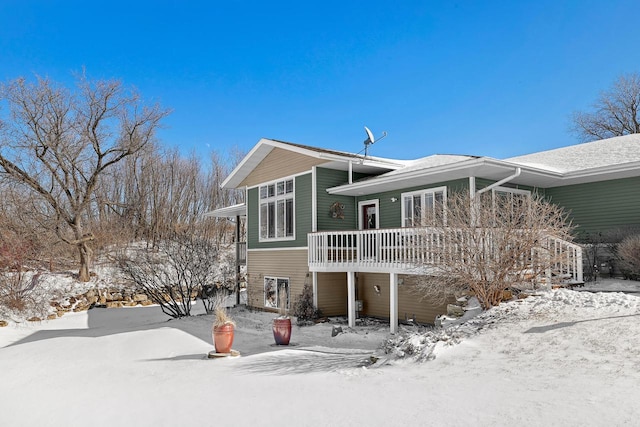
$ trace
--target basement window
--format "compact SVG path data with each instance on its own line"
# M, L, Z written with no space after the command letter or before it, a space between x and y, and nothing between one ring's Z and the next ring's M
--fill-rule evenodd
M279 309L284 304L286 309L289 309L290 302L289 291L289 278L269 277L264 277L264 306L268 308L275 308Z

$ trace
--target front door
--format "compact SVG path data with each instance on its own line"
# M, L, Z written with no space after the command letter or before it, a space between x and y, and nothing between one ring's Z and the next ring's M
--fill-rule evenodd
M379 223L378 200L371 200L359 202L359 228L362 230L373 230L379 228ZM375 234L371 233L366 233L362 235L358 245L360 259L365 260L375 260L377 253L377 241Z
M360 229L365 230L372 229L376 229L379 227L378 210L378 205L377 201L367 201L359 203L360 211L359 221L360 223Z

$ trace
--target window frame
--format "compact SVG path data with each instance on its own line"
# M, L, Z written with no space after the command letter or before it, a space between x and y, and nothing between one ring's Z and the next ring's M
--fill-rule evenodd
M280 288L286 288L287 301L286 302L286 309L289 310L291 303L291 282L289 277L264 276L263 283L263 303L265 308L280 309ZM274 294L273 298L268 298L267 285L269 281L269 292ZM270 302L275 300L275 304ZM276 290L271 291L272 287Z
M425 213L424 206L426 206L426 195L431 194L435 202L435 194L442 192L442 200L444 225L446 225L446 218L447 212L446 208L447 202L447 187L443 186L437 187L428 188L407 192L401 193L400 202L401 200L401 221L402 227L409 228L426 226L424 225L425 217ZM421 204L423 208L421 212L421 224L417 225L413 224L414 219L413 214L411 219L412 223L411 225L407 225L406 198L411 197L413 207L413 200L416 196L420 196ZM436 204L434 202L433 206L434 212ZM415 210L415 207L411 208Z
M291 176L258 185L258 236L259 242L291 241L296 239L295 214L295 177ZM274 234L269 233L272 229Z
M499 186L492 188L491 192L492 208L494 211L494 219L497 215L495 211L496 207L496 197L497 193L508 193L511 197L511 202L513 207L513 196L516 195L526 196L530 202L533 193L529 190L506 187Z

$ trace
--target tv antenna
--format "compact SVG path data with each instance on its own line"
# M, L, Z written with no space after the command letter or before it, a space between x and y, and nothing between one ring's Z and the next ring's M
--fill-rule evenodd
M365 131L367 135L367 138L364 142L365 146L364 151L364 157L367 157L368 153L368 147L378 141L379 141L387 136L387 132L383 130L382 136L376 139L374 138L373 134L367 126L364 126Z

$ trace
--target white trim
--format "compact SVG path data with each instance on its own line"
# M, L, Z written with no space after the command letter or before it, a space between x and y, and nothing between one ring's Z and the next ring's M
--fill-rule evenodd
M251 189L258 188L258 192L260 186L268 185L268 184L292 178L296 179L295 178L309 174L310 174L314 171L310 170L301 172L292 175L288 175L284 177L275 179L273 180L263 182L255 185L245 187L248 189Z
M218 218L229 218L239 216L246 216L247 209L245 203L237 204L220 208L204 213L203 216L205 218L217 217Z
M268 248L259 248L247 249L248 252L252 252L271 251L277 251L298 250L303 250L308 251L308 246L303 246L305 247L288 247L284 248L280 247Z
M263 278L263 307L270 308L280 309L279 305L280 301L279 291L278 286L278 281L282 280L286 280L286 285L288 294L286 303L287 303L286 311L290 309L291 294L290 296L291 282L290 277L285 277L265 275ZM269 279L273 279L276 285L275 290L275 306L267 305L267 302L265 290L265 282Z
M263 183L258 186L258 243L292 241L296 240L296 177L292 176L289 176ZM278 201L285 201L284 207L284 211L286 215L286 201L290 199L293 201L292 216L292 235L272 238L268 237L262 237L262 200L267 200L267 203L274 202L274 211L275 215L274 224L275 231L277 234L278 224ZM269 185L274 185L274 195L265 199L261 199L261 188L271 186ZM278 183L282 182L284 186L285 192L279 196L277 193ZM293 188L291 193L286 193L286 185L287 181L292 181ZM287 225L285 222L284 226L286 235L286 229Z
M311 193L312 199L311 203L312 219L312 224L311 231L316 233L317 229L317 216L318 218L317 211L317 170L316 166L312 166L312 173L311 186L312 184Z
M376 229L380 228L379 199L369 199L371 200L359 201L358 204L358 226L361 231L363 227L362 206L367 205L371 205L371 204L375 205L376 213L375 212L376 218Z

